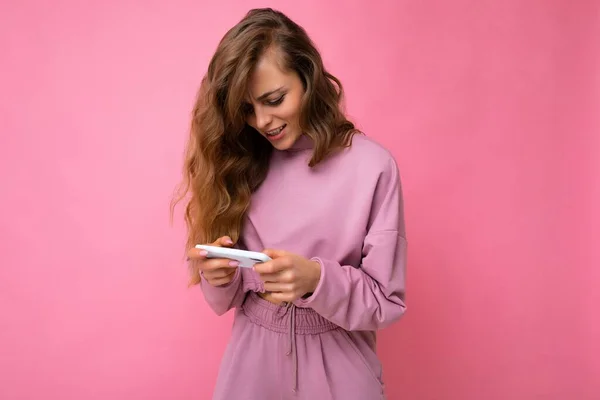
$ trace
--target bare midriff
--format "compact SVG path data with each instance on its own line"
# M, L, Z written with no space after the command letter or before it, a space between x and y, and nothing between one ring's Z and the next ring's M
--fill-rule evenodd
M274 300L271 292L266 292L264 293L258 292L259 297L263 298L263 299L268 301L274 304L280 305L282 302L278 300L275 299Z

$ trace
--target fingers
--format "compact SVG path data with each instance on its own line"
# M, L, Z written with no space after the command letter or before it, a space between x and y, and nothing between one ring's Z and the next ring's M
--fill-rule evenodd
M223 280L228 278L231 279L237 270L234 268L230 268L228 269L220 269L212 271L204 271L203 274L205 279L211 283L215 281L218 281Z
M284 293L289 292L293 292L295 289L294 285L289 283L271 282L265 282L264 285L265 291L270 292L282 292Z
M239 264L239 262L233 260L221 258L207 258L207 251L193 247L187 251L188 261L193 263L193 267L200 271L205 280L212 286L221 286L230 282L233 278ZM229 236L223 236L209 245L220 247L230 247L235 245Z
M274 249L266 249L262 252L271 258L274 259L280 258L288 255L288 253L286 251Z
M231 275L235 273L236 269L237 268L219 268L221 269L210 270L206 270L202 271L203 275L208 279L218 279L226 277Z
M234 268L239 266L239 262L234 260L222 258L209 258L211 259L206 259L201 262L200 269L204 271L208 271L213 270L224 268Z
M290 258L286 256L282 256L282 257L271 260L264 263L260 263L253 266L254 270L261 275L276 274L292 266L292 262Z
M271 274L258 274L260 275L260 279L264 282L282 282L280 273L273 273Z
M266 274L259 274L262 281L266 282L292 283L296 280L297 272L292 269L285 269L279 272Z
M232 281L234 277L236 271L235 269L223 276L216 277L218 276L213 276L214 274L223 272L224 270L213 271L204 273L204 278L210 285L215 286L221 286L226 284Z
M204 259L208 253L204 250L199 249L194 247L194 248L189 249L187 253L188 261L191 260L195 260Z
M205 259L208 253L204 250L193 247L187 253L188 260L200 260ZM212 246L223 247L230 247L234 244L230 237L224 236L218 239L214 242L209 244Z
M211 244L214 246L225 247L230 247L234 244L230 237L226 236L222 236L224 237L221 237Z
M291 303L293 302L301 296L298 295L294 292L272 292L270 295L271 299L278 302L284 302Z

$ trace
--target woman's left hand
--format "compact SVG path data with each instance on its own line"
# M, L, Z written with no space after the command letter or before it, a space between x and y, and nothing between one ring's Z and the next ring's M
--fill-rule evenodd
M280 250L275 250L267 249L262 252L273 259L265 263L255 264L254 269L260 276L264 283L265 290L271 293L271 297L275 300L286 302L292 302L302 297L307 294L315 291L320 279L321 273L321 267L319 262L309 260L301 256Z

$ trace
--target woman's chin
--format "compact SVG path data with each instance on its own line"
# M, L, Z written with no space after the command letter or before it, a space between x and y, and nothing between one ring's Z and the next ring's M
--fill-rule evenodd
M283 151L287 150L293 147L297 140L299 135L295 135L290 132L290 133L283 131L284 135L276 140L269 140L273 147L278 150Z

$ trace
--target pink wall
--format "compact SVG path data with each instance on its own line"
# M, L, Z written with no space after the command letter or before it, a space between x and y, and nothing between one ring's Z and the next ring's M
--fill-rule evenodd
M403 172L410 245L408 313L402 322L380 336L391 399L465 400L600 399L600 324L597 310L600 257L591 240L599 235L598 222L600 151L599 2L589 1L382 1L321 2L313 1L273 3L302 23L317 41L330 67L347 85L349 111L365 131L393 149ZM219 37L250 7L267 4L258 2L132 2L27 1L0 4L0 184L2 206L0 210L0 399L209 399L232 317L217 318L205 307L198 289L186 290L186 272L180 257L184 231L180 222L172 229L168 224L168 200L179 173L180 157L195 89Z

